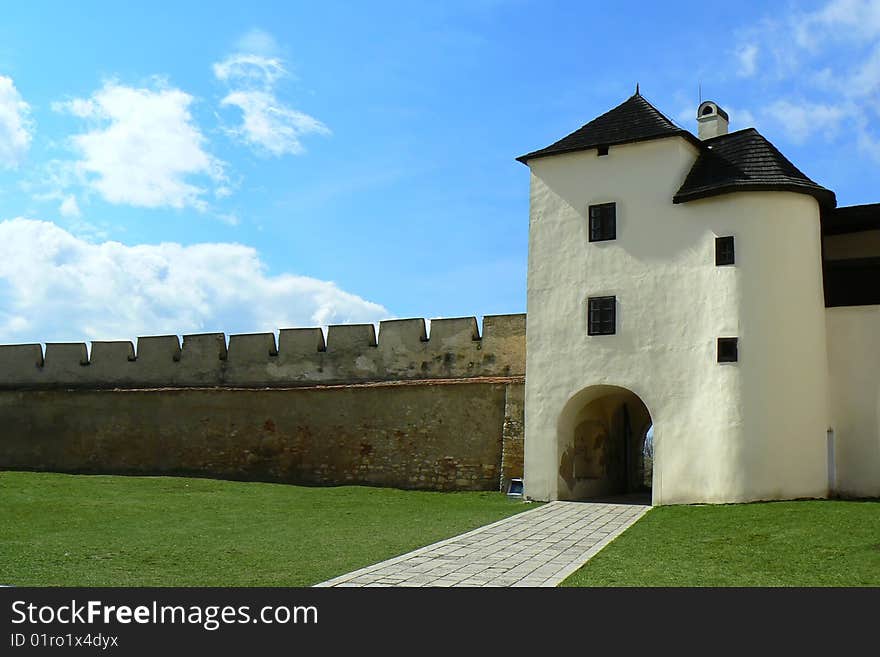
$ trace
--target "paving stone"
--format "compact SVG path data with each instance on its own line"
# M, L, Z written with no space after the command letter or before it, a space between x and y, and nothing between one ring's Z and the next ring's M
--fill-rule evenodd
M639 505L565 502L553 502L543 506L415 551L403 556L331 579L317 586L397 586L401 587L434 586L442 587L499 586L555 586L644 514L650 507Z

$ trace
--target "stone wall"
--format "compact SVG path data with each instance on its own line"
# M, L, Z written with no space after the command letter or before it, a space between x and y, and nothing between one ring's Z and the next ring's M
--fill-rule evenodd
M328 326L326 342L321 328L280 329L277 344L274 333L231 335L228 342L222 333L184 335L182 346L177 335L139 337L136 351L133 342L92 342L90 353L85 343L46 343L45 352L40 344L0 345L0 389L56 388L125 388L226 386L237 387L282 387L378 381L463 378L493 376L523 376L525 367L525 314L485 316L482 335L475 317L432 320L429 336L424 318L381 321L378 338L373 324Z
M519 316L485 317L481 336L475 319L433 320L429 339L422 319L382 322L377 343L372 326L330 327L326 347L320 329L283 329L277 350L273 334L231 337L228 346L223 335L185 336L181 350L176 337L140 338L136 355L130 343L93 343L90 356L83 344L41 345L0 346L0 468L89 473L146 474L179 474L315 485L359 484L433 490L496 490L513 476L522 476L522 447L525 317ZM304 348L307 337L315 352Z
M507 385L505 393L505 414L502 432L501 475L500 489L507 492L511 478L523 478L524 462L524 385Z

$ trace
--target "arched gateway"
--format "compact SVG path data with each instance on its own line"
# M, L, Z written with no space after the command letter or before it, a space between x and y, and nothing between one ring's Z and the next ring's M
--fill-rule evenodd
M573 396L564 407L559 417L557 434L559 463L558 498L571 500L649 492L652 484L653 447L648 437L652 424L652 418L646 405L634 392L622 387L607 385L595 385L584 389Z

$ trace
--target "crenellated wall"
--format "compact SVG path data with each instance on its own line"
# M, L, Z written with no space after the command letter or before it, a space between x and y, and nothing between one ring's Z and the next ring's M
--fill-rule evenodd
M140 337L136 349L131 342L92 342L90 354L84 343L47 343L44 353L40 344L0 346L0 468L97 473L184 474L317 485L361 484L440 490L482 490L504 488L511 477L522 477L523 392L525 363L525 315L484 316L481 334L475 317L433 320L428 333L424 319L381 321L377 337L373 324L329 326L326 343L321 328L281 329L277 345L273 333L236 335L208 334L177 336Z
M277 346L274 333L230 335L228 345L223 333L184 335L182 345L176 335L139 337L136 350L132 342L93 342L90 355L84 343L46 343L45 355L40 344L0 345L0 389L63 388L248 387L281 387L378 381L513 376L525 375L525 314L485 316L481 334L475 317L432 320L429 338L423 318L381 321L377 340L374 324L329 325L326 342L321 328L280 329Z

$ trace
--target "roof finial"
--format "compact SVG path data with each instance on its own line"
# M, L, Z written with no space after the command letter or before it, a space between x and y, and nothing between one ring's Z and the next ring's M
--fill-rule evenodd
M635 95L640 95L639 85L638 81L636 85Z

